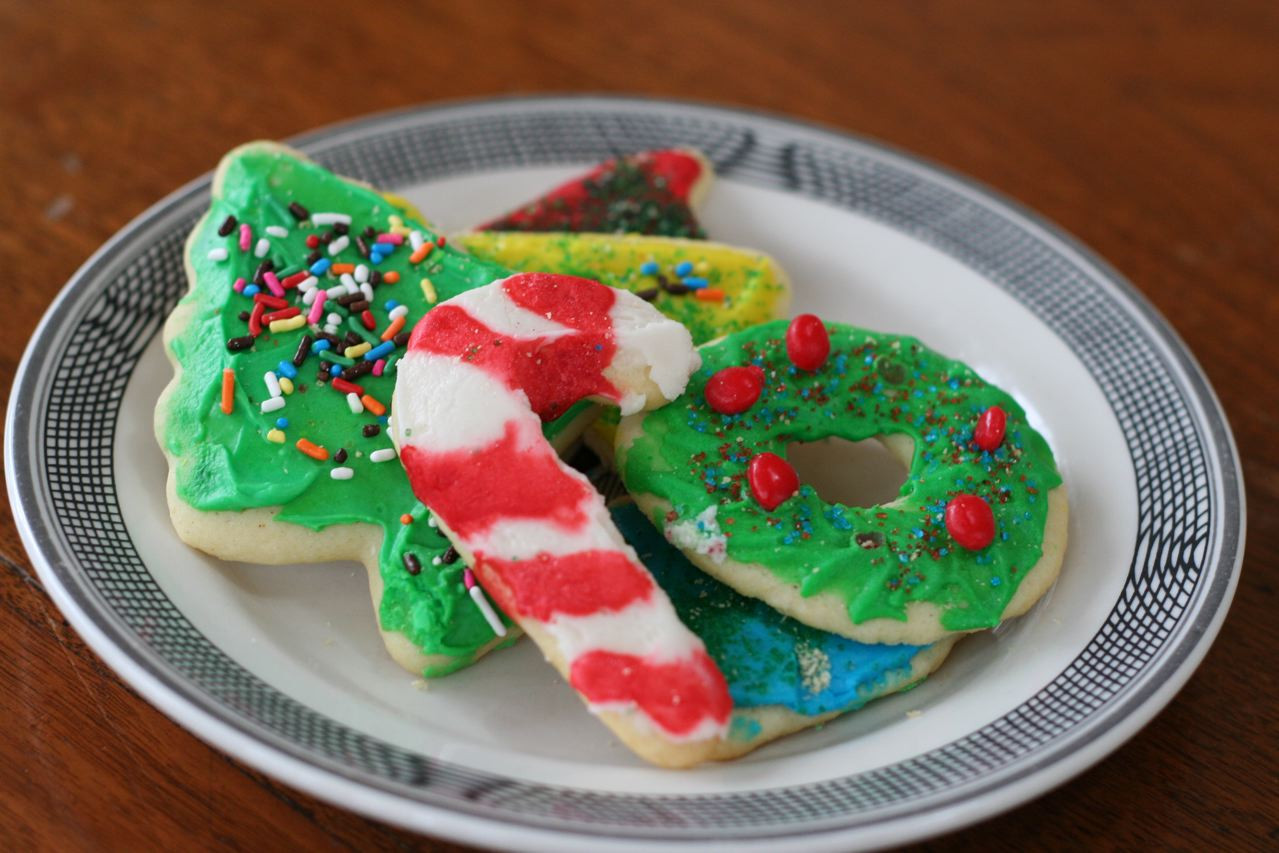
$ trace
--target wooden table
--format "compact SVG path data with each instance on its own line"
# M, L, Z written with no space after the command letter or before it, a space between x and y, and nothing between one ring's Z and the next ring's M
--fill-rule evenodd
M95 248L153 201L213 166L224 151L252 137L283 137L363 113L442 99L516 92L589 90L687 97L785 112L882 139L977 177L1063 225L1119 268L1163 311L1199 358L1231 418L1243 460L1252 518L1244 570L1232 613L1198 673L1157 720L1105 762L1033 804L928 845L937 848L1109 845L1242 848L1279 844L1276 650L1279 501L1279 346L1279 6L1272 2L1000 3L685 2L642 8L630 3L439 4L409 11L393 3L369 2L320 11L303 2L196 4L9 3L0 4L0 232L8 327L0 380L9 389L22 346L59 287ZM23 848L252 847L452 848L372 822L290 789L205 746L136 696L86 648L48 600L20 543L7 502L0 525L0 665L5 732L0 741L0 836Z

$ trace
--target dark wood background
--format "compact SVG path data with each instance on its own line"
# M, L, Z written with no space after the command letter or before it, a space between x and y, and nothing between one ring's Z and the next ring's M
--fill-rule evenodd
M152 202L214 166L222 152L252 137L280 138L372 111L453 98L540 91L596 91L678 96L784 112L888 141L974 176L1054 219L1118 267L1163 311L1200 360L1229 413L1242 456L1251 516L1244 572L1230 616L1198 673L1152 724L1099 766L1028 806L927 845L936 849L1104 846L1244 849L1279 845L1275 576L1279 560L1279 379L1279 5L1272 0L1039 3L1000 2L671 2L351 3L80 3L0 1L0 266L5 306L0 381L6 396L25 342L57 290L94 249ZM319 802L205 746L136 696L89 651L48 600L18 539L7 500L0 515L0 836L14 846L59 849L160 847L450 849Z

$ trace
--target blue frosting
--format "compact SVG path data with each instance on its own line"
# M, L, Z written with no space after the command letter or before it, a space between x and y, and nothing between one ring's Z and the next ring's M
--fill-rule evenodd
M869 645L814 629L778 613L760 600L745 597L696 568L654 527L637 507L630 504L613 509L614 522L670 597L683 622L703 639L708 651L726 677L734 704L741 709L778 704L808 716L858 708L869 699L870 692L908 679L911 660L924 647L901 645Z

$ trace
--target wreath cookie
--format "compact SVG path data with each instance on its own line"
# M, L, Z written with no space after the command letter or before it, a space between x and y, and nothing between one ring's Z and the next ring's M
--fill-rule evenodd
M874 332L802 315L790 323L771 322L699 348L703 361L682 398L663 409L622 419L616 446L619 474L640 506L699 567L744 594L760 599L807 625L869 643L931 643L953 633L992 627L1027 610L1055 580L1065 549L1067 497L1050 449L1011 396L981 379L970 367L942 356L909 337ZM824 502L810 486L803 485L785 459L789 444L829 439L880 439L910 472L897 499L879 506L856 507Z

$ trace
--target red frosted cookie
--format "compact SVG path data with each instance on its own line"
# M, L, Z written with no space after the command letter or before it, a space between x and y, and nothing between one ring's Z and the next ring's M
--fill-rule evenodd
M705 234L694 214L714 176L712 166L701 153L688 149L670 149L635 153L609 160L538 198L482 226L478 230L505 231L633 233L674 237L703 238Z

